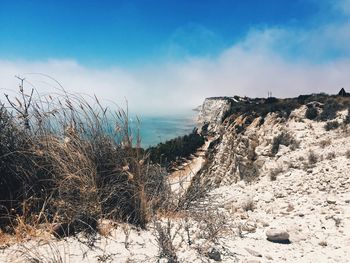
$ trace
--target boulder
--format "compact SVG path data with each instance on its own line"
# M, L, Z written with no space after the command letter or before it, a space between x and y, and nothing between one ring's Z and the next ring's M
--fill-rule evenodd
M212 247L213 248L210 248L207 254L209 258L214 260L215 261L221 261L221 253L216 248Z
M272 241L270 242L281 243L287 244L290 243L289 237L289 233L285 230L281 229L270 229L266 231L267 240Z

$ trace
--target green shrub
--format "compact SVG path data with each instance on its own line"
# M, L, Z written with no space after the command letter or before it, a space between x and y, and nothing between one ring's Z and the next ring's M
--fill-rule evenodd
M329 100L325 103L324 108L319 117L320 120L323 121L333 120L336 116L337 112L342 108L340 104L337 101Z
M324 127L326 131L328 131L336 129L341 125L336 121L329 121L331 122L327 122Z
M317 163L319 158L313 151L310 151L308 155L308 159L309 165L313 165Z
M297 141L289 134L285 132L283 132L277 136L273 138L271 150L272 155L276 155L278 153L280 145L297 147L298 145Z
M313 107L308 107L305 113L305 117L308 119L313 120L317 118L318 116L318 112L317 108Z

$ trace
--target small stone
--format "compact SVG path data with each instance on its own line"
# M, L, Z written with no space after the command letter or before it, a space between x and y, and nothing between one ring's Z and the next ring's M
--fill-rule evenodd
M288 212L290 212L294 210L294 208L293 204L288 204L287 211Z
M261 263L261 261L260 260L252 259L247 259L246 258L245 263Z
M286 244L290 243L289 236L288 232L284 230L280 229L270 229L266 231L267 240L272 241L270 242L282 243Z
M272 256L267 254L267 255L264 256L269 260L273 260Z
M267 192L262 196L262 200L266 202L267 203L269 203L273 201L274 200L274 196L269 192Z
M326 200L328 204L336 204L336 200L335 196L328 196Z
M257 226L256 222L249 220L245 222L242 226L242 230L245 231L249 232L251 233L256 231Z
M253 256L258 257L262 257L262 254L259 252L249 248L245 248L246 251Z
M244 189L246 185L244 181L242 180L238 182L237 185L239 187L243 189Z
M305 215L303 212L299 212L296 214L300 217L304 217Z
M324 247L328 245L326 241L322 240L324 241L321 241L318 243L319 245Z
M157 261L160 263L167 263L170 261L166 258L161 258Z
M215 248L211 248L210 250L209 248L208 254L207 252L209 258L214 260L215 261L221 261L221 253Z
M276 197L274 198L282 198L286 197L285 193L284 193L280 191L276 192L275 192L274 196Z

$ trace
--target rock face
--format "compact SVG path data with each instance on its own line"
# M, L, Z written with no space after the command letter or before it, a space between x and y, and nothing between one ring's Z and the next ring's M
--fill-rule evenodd
M194 202L189 209L199 213L199 208L214 209L226 209L225 220L232 222L233 227L237 227L237 240L221 242L222 246L229 246L231 250L240 255L238 262L243 262L248 258L262 256L261 261L265 263L267 258L275 262L347 262L350 257L349 229L350 223L350 181L349 177L350 165L350 125L344 121L350 112L346 109L337 112L333 121L344 124L343 128L330 131L324 129L326 121L314 121L305 117L308 106L304 105L293 110L288 117L277 113L268 113L263 117L252 114L235 114L220 123L217 119L212 125L211 143L206 155L207 159L206 165L195 175L192 185L194 190L204 191L203 200ZM312 102L321 114L325 107L317 102ZM254 204L253 209L247 209L246 200ZM317 157L317 162L310 162L311 153ZM232 262L223 253L222 262ZM271 150L279 143L276 152ZM242 251L242 247L249 248Z
M220 98L207 98L204 102L200 108L200 111L198 116L198 120L197 120L200 131L202 131L203 128L208 130L210 132L217 132L217 129L221 123L223 118L225 114L229 109L231 104L231 99L229 98L224 97Z

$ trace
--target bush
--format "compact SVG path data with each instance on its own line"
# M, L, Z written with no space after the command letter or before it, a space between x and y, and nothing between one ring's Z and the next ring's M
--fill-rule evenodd
M329 123L328 121L324 127L326 131L328 131L336 129L341 125L336 121L330 121Z
M346 158L350 159L350 150L347 150L345 153Z
M331 100L327 101L325 105L324 104L324 108L319 117L320 120L323 121L333 120L336 116L337 112L341 109L341 105L338 102L334 101L329 101Z
M276 181L278 175L282 172L283 172L283 171L282 167L278 167L273 169L270 171L269 177L271 181Z
M313 165L317 163L319 158L313 151L310 151L308 157L308 159L309 165Z
M305 113L305 117L308 119L313 120L317 118L318 116L318 112L317 108L313 107L308 107Z
M350 124L350 107L348 110L348 114L346 116L344 120L344 124Z
M327 155L326 159L331 160L335 158L336 156L335 152L329 152Z
M126 221L144 228L147 221L149 208L160 207L167 189L163 169L148 163L141 149L133 146L127 112L120 110L114 115L102 106L96 98L95 105L91 105L84 99L74 95L63 94L64 99L47 97L47 105L43 106L43 99L37 104L34 99L32 104L18 107L28 107L24 111L20 108L13 111L17 115L12 115L1 105L0 110L0 228L5 229L16 224L16 218L23 217L26 223L31 224L43 222L58 222L70 225L77 231L91 231L96 229L98 219L105 218ZM23 119L23 111L29 114ZM17 107L13 102L11 107Z
M272 154L275 155L278 153L280 145L290 146L297 147L298 145L297 141L293 138L292 139L291 135L285 132L282 132L282 133L275 137L273 139L271 151Z

